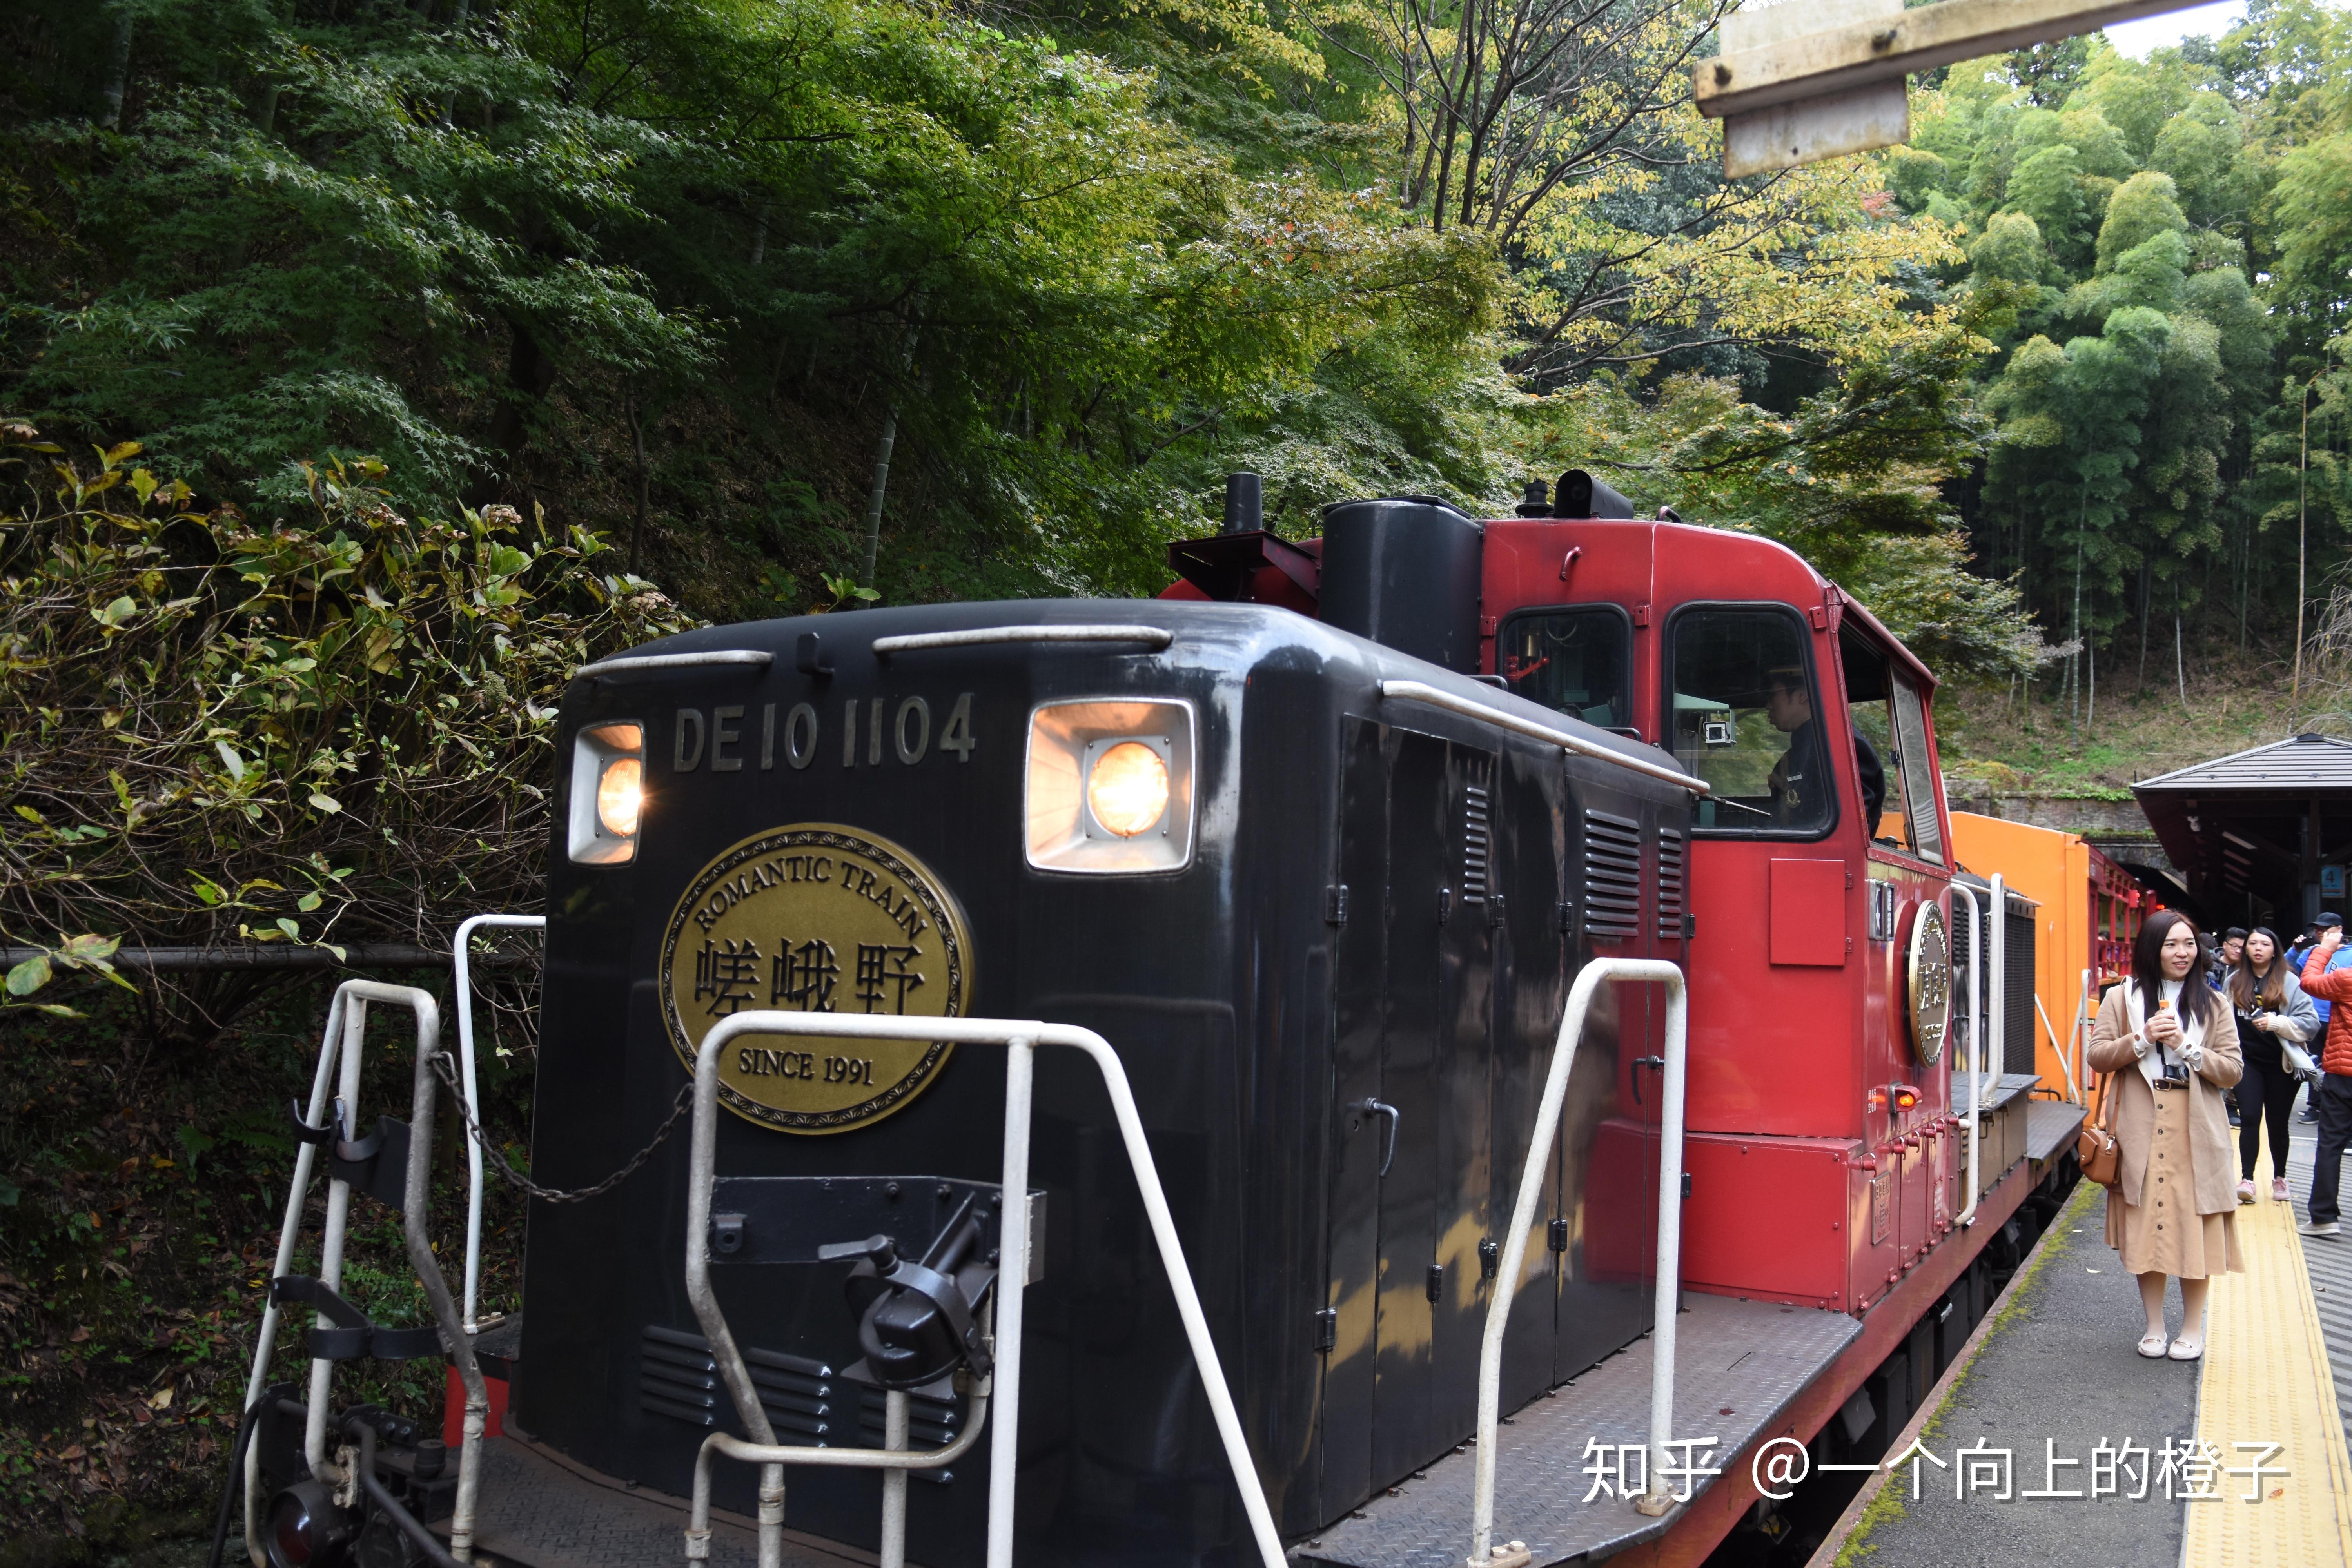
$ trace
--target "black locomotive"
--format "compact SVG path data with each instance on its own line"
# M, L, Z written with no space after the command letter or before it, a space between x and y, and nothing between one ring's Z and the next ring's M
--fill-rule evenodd
M1687 813L1680 790L1442 707L1381 695L1381 681L1422 681L1460 703L1557 727L1559 716L1297 615L1244 605L1060 602L896 610L705 630L639 650L650 656L767 653L768 662L639 668L576 681L562 711L567 800L593 798L596 770L625 750L642 756L643 816L625 859L569 826L553 853L533 1168L559 1185L595 1180L647 1139L677 1094L685 1040L741 1007L943 1012L1079 1023L1107 1037L1126 1064L1275 1514L1286 1535L1316 1529L1469 1435L1486 1293L1565 991L1583 954L1588 865L1640 867ZM1045 1192L1042 1279L1029 1289L1019 1521L1024 1561L1221 1561L1247 1540L1100 1084L1083 1061L1039 1058L1032 1183ZM679 1496L704 1432L734 1420L684 1295L682 1167L665 1160L597 1204L533 1214L511 1427L597 1470ZM729 1062L721 1176L818 1176L920 1185L993 1178L1002 1140L1003 1060L992 1053L911 1049L887 1059L767 1043ZM722 1268L719 1290L783 1442L878 1440L880 1393L841 1375L863 1358L839 1261ZM1588 1226L1643 1227L1640 1213L1591 1214L1588 1163L1617 1041L1598 1033L1538 1247L1554 1247L1558 1289L1520 1293L1506 1397L1513 1404L1610 1354L1646 1322L1643 1281L1579 1268ZM976 1561L986 1458L977 1450L913 1496L908 1552L927 1563ZM793 1529L870 1546L879 1481L804 1468L791 1478ZM1085 798L1095 775L1139 743L1150 780L1129 816ZM918 1405L918 1435L945 1441L956 1410L945 1391ZM720 1506L752 1512L751 1471L722 1472ZM996 637L875 653L876 644L961 631ZM1663 763L1639 744L1592 730L1594 742ZM1600 1184L1633 1194L1647 1180L1631 1170Z

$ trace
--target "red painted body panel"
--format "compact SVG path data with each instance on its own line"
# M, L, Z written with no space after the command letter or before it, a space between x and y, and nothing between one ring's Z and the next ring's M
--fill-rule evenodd
M1850 1140L1756 1138L1702 1133L1686 1139L1685 1165L1691 1177L1691 1197L1685 1206L1682 1264L1684 1283L1691 1289L1839 1310L1848 1308L1851 1164L1860 1147ZM1759 1224L1752 1205L1760 1198L1780 1216L1770 1225Z
M1776 857L1769 861L1769 924L1770 942L1769 962L1774 965L1843 967L1851 954L1851 941L1846 929L1845 892L1851 880L1848 865L1841 859Z

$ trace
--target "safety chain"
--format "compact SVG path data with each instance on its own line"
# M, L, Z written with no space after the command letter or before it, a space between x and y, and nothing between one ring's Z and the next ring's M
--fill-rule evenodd
M690 1110L695 1085L690 1079L681 1088L673 1110L646 1145L614 1173L596 1184L581 1189L562 1190L541 1186L514 1170L498 1149L494 1147L479 1125L458 1082L448 1052L436 1052L430 1062L437 1078L451 1091L470 1136L487 1155L489 1168L502 1180L530 1196L551 1203L578 1203L598 1196L621 1184L641 1168Z

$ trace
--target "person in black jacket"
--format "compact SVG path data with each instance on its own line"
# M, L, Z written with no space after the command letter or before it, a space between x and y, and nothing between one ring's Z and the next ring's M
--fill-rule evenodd
M2241 1110L2241 1179L2236 1194L2241 1205L2256 1201L2255 1173L2260 1139L2267 1128L2273 1165L2272 1201L2288 1202L2286 1170L2290 1112L2300 1086L2285 1063L2281 1041L2305 1045L2319 1032L2319 1022L2313 1001L2305 995L2281 951L2277 935L2267 927L2257 927L2243 938L2242 953L2222 987L2238 1022L2244 1071L2236 1088Z
M1790 736L1790 745L1768 780L1774 799L1776 821L1790 826L1817 826L1826 823L1833 777L1811 704L1808 683L1801 668L1781 668L1770 672L1766 705L1767 717L1776 729ZM1852 733L1864 803L1866 837L1875 837L1885 794L1884 767L1874 748L1858 729Z

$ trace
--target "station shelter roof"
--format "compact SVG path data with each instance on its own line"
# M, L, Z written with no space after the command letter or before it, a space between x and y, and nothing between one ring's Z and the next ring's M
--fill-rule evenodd
M2213 922L2258 919L2298 926L2320 907L2323 868L2352 859L2352 741L2306 732L2168 773L2132 785L2134 794L2192 897ZM2325 897L2342 900L2332 880Z

